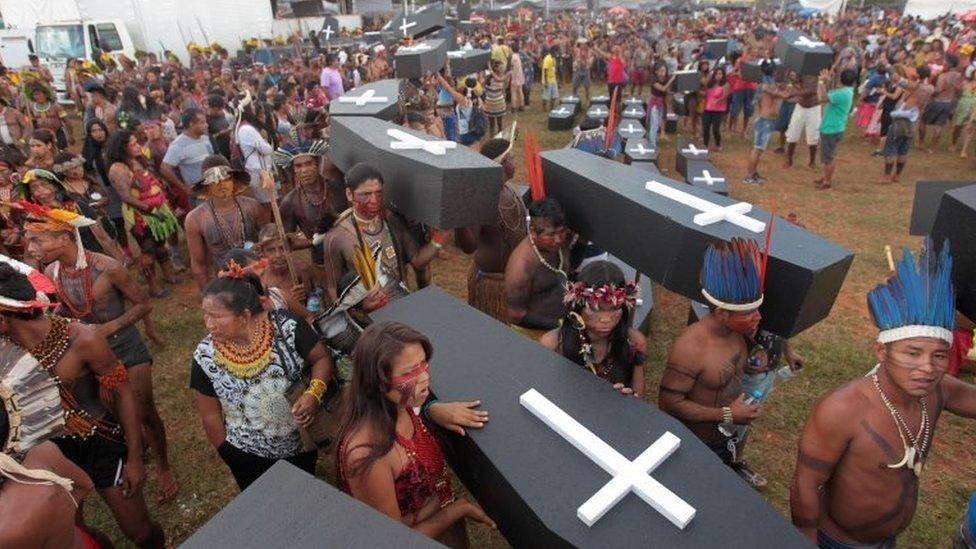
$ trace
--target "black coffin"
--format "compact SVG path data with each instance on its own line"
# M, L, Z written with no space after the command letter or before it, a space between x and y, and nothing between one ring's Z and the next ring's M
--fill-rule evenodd
M917 181L915 191L909 233L913 235L924 236L930 234L935 220L942 197L948 191L972 185L976 185L976 181Z
M685 143L684 140L680 140L676 156L676 171L683 177L687 177L687 165L689 161L707 161L710 157L707 149L702 146L697 145L693 143Z
M464 76L480 72L488 68L490 60L490 50L473 49L471 50L454 50L446 52L451 69L451 74L456 77Z
M718 167L715 166L711 161L705 160L703 161L693 160L686 163L686 183L705 190L726 196L729 196L728 180Z
M714 59L718 60L729 55L731 47L730 41L726 39L709 39L705 45L705 50L707 54Z
M699 71L695 70L683 70L675 72L675 90L681 93L694 92L699 90L701 84Z
M563 131L570 130L574 127L575 121L575 106L568 104L563 104L558 107L549 111L548 120L548 130L553 131Z
M581 101L579 97L574 95L569 95L561 98L560 103L564 105L569 105L574 108L576 113L579 113L581 110Z
M643 98L635 96L630 96L622 100L620 107L621 111L628 109L630 107L635 106L643 108L643 107L646 102Z
M677 127L679 119L678 115L674 113L667 113L665 121L665 134L677 134Z
M781 30L778 35L778 39L774 47L774 51L777 57L782 60L783 64L790 69L796 70L800 75L818 75L824 69L831 68L834 58L834 51L824 43L809 37L795 30Z
M633 140L645 138L646 131L640 120L632 119L627 119L621 121L618 125L616 130L620 137L626 140Z
M444 40L436 39L419 41L408 47L404 46L398 47L394 56L395 74L397 78L422 78L428 73L439 71L444 65L447 59L448 44Z
M776 81L780 80L776 75L781 64L778 59L759 59L757 60L749 60L742 64L741 74L744 79L754 83L762 83L763 79L763 75L761 67L761 63L765 61L773 62L773 71L772 75Z
M648 139L638 139L628 141L624 150L625 159L625 163L651 162L656 163L658 158L658 150L651 147Z
M377 31L371 31L363 33L363 39L369 44L372 49L381 44L388 48L398 43L397 37L393 31L387 30L381 30Z
M430 35L430 39L442 39L446 41L448 45L448 49L451 50L455 49L458 45L457 36L457 21L449 19L447 21L447 25L441 29Z
M420 149L394 150L390 144L397 139L388 135L387 130L398 130L425 141L440 141L435 137L374 118L366 117L334 117L332 121L331 152L334 163L344 172L357 162L369 163L383 174L385 182L384 194L388 206L404 215L409 219L444 229L496 223L497 219L497 202L504 175L501 165L459 144L440 155Z
M446 26L446 18L443 4L439 2L418 8L416 12L405 16L401 13L386 29L394 32L398 40L409 38L417 39L438 31Z
M976 320L976 184L949 191L943 195L931 233L935 242L939 244L946 238L950 240L953 259L953 279L957 300L956 308L971 320Z
M468 436L445 435L449 463L513 547L647 548L696 547L707 548L810 547L786 519L743 482L678 421L643 401L615 393L610 384L434 287L429 287L392 303L373 316L377 320L397 320L408 324L429 336L435 350L430 369L432 391L443 401L479 399L492 418L482 430L470 430ZM680 438L680 447L652 473L652 477L696 509L696 516L682 531L634 494L626 495L590 528L576 517L578 507L609 481L611 477L520 404L519 396L533 388L627 458L632 460L667 431ZM762 542L757 544L756 524L762 524Z
M663 176L659 168L655 162L648 162L642 161L640 162L634 162L628 165L635 169L650 175L653 176Z
M688 102L685 93L677 93L672 96L671 112L679 116L688 116Z
M399 111L399 100L403 85L403 79L385 79L361 85L348 91L341 97L329 102L329 111L332 116L367 116L374 117L389 121L394 119Z
M641 120L645 119L647 114L642 105L638 104L633 104L631 105L627 105L621 112L621 117L625 119L630 119Z
M609 107L605 104L599 104L593 103L589 108L586 113L586 117L594 120L605 121L609 118Z
M336 17L328 16L323 19L322 27L318 35L320 43L329 44L337 41L340 37L341 26Z
M323 547L376 547L437 548L443 546L380 513L321 480L282 460L272 467L180 546L186 549L206 549L223 548L246 549L265 549L271 547L287 547L291 549L317 549Z
M699 218L704 225L694 223L701 210L646 188L648 181L655 181L694 200L725 208L739 202L730 198L664 178L647 178L640 170L574 150L565 149L542 152L546 193L562 204L571 228L587 239L623 260L665 287L691 299L700 299L699 275L704 251L708 243L738 237L750 238L762 245L765 234L763 224L769 222L769 213L754 207L741 218L744 225L760 225L757 232L725 220L714 222ZM791 337L828 316L853 259L853 254L839 246L788 222L777 219L773 234L763 307L763 328L784 337Z
M611 99L609 95L604 94L597 96L591 97L589 104L591 107L595 105L599 105L608 106Z

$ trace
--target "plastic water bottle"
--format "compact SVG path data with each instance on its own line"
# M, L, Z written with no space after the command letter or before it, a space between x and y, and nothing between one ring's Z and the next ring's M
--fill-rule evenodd
M306 307L309 312L313 313L317 313L321 311L322 307L322 302L321 298L322 294L322 290L318 288L314 288L309 294L307 301Z

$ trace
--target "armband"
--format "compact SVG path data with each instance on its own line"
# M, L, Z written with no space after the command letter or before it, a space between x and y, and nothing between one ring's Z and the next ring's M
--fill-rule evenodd
M97 375L96 379L100 386L100 387L109 392L113 391L126 381L127 376L127 372L124 366L121 362L117 362L115 367L108 373L103 375Z

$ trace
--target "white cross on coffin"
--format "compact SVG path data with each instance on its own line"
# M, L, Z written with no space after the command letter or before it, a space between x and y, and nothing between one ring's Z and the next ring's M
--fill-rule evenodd
M625 132L627 133L637 133L641 131L643 131L642 130L633 126L632 122L628 122L628 124L626 128L621 128L627 131Z
M430 50L430 45L424 42L422 42L409 46L403 46L399 47L397 51L400 52L412 53L421 52L425 51Z
M680 439L670 432L666 432L633 461L628 460L613 448L537 391L531 388L519 397L519 403L613 477L577 509L577 517L588 526L592 526L629 493L633 492L680 529L684 529L696 514L696 510L678 496L649 475L680 447Z
M551 114L560 115L565 115L570 114L571 111L567 110L565 107L561 107L557 110L553 110Z
M568 96L564 98L561 100L564 102L575 102L579 101L579 98L575 96Z
M723 177L714 177L711 175L709 170L702 170L702 176L697 176L693 177L693 181L698 182L704 182L711 187L714 183L722 183L727 180Z
M450 58L462 58L464 57L466 52L463 50L453 50L447 52L447 56Z
M827 45L823 42L819 41L814 41L805 36L802 36L793 42L793 45L801 47L810 48L814 48Z
M591 110L592 115L597 116L602 116L608 114L608 111L604 110L603 109L599 107L595 107L595 108Z
M637 115L641 114L641 112L632 107L626 111L625 110L625 114L632 115L636 116Z
M400 27L399 28L402 32L404 37L408 37L407 30L410 28L417 25L418 24L417 22L413 22L407 23L407 22L406 18L404 20Z
M447 149L456 149L457 143L453 141L428 141L410 134L398 129L387 129L387 135L395 140L390 143L390 148L394 150L415 150L420 149L435 155L442 155L446 154Z
M703 154L708 154L708 149L699 149L693 144L689 144L688 147L681 149L681 153L697 156Z
M709 187L717 183L725 183L725 177L712 177L712 173L707 170L702 170L702 174L691 178L692 181L704 181Z
M655 151L655 149L646 149L641 142L634 147L626 150L627 153L636 153L642 155L649 154L653 154Z
M743 215L751 211L752 205L745 202L740 202L723 207L691 194L656 181L647 181L645 188L650 191L685 205L702 213L693 216L693 221L696 225L705 226L722 221L726 221L747 230L757 233L762 233L766 227L766 223Z
M326 37L326 41L330 41L331 39L332 34L334 34L334 29L332 29L331 25L329 25L322 30Z
M593 98L593 101L607 101L609 100L609 96L601 95L603 96L598 96Z
M337 100L341 103L354 103L358 107L364 106L368 103L384 103L389 101L389 97L379 96L375 96L376 91L372 89L365 91L362 95L356 96L343 95Z

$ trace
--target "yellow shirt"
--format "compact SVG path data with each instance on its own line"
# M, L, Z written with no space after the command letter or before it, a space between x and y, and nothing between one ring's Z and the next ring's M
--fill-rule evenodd
M506 45L495 45L492 49L491 58L494 63L496 61L502 63L503 70L507 70L508 60L511 54L511 49Z
M551 84L556 83L556 64L552 54L547 54L544 58L541 65L542 80L542 84Z

